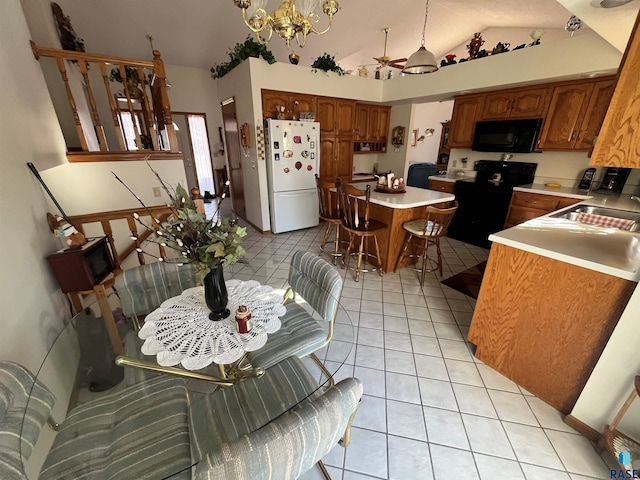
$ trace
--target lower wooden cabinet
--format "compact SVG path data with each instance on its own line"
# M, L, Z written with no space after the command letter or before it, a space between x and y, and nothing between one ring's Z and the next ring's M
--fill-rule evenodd
M429 189L432 190L444 192L449 193L454 193L455 186L455 182L451 182L434 179L431 179L429 185Z
M526 192L514 191L504 228L509 228L529 220L536 218L564 207L578 203L583 200L574 198Z

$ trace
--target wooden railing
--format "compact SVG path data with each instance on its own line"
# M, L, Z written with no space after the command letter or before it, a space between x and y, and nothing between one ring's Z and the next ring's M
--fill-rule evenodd
M147 225L154 227L168 218L173 212L172 207L162 205L144 208L127 209L72 216L68 217L72 224L77 230L86 235L87 225L99 223L103 233L107 238L113 253L116 269L120 270L122 262L132 253L136 251L139 265L145 264L144 254L136 249L142 248L143 243L153 232L147 230L139 231L139 225L133 214L138 214ZM118 239L119 248L116 244L112 222L126 220L129 230L128 234L131 241L122 246L122 242ZM158 243L158 256L164 259L166 255L165 249Z
M90 161L122 159L141 159L153 151L151 159L160 158L175 157L179 149L171 113L164 65L159 51L153 50L153 61L147 61L42 47L30 42L35 58L47 57L54 58L64 86L82 152L69 152L69 161ZM69 76L79 76L84 92L81 98L75 92ZM122 80L122 89L114 93L111 89L114 77ZM82 118L90 118L92 125L83 125ZM102 83L103 87L92 85L91 78L97 83ZM105 115L111 118L105 122ZM89 115L79 115L84 111Z

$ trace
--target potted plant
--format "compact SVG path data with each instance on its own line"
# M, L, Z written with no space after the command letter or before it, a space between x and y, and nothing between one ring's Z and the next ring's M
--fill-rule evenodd
M224 63L214 65L210 70L213 79L221 78L246 59L250 57L258 58L261 57L270 64L276 63L276 59L271 51L267 49L266 45L259 42L249 35L248 35L244 42L237 44L227 52L230 60Z
M141 99L143 95L139 87L141 82L146 84L144 77L141 80L137 68L125 66L126 79L123 79L119 68L117 67L111 70L109 79L113 82L122 83L129 93L130 97L136 99Z
M314 72L321 70L325 72L333 71L334 72L341 76L345 74L344 70L336 63L334 57L325 52L323 55L318 57L311 65Z

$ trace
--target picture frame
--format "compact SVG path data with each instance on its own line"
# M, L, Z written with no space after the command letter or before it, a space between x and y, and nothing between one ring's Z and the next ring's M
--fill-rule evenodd
M413 129L411 133L410 147L411 146L413 147L417 146L417 142L419 130L417 129Z
M404 144L405 138L405 127L401 126L397 126L393 128L392 133L392 144L396 147L398 147Z

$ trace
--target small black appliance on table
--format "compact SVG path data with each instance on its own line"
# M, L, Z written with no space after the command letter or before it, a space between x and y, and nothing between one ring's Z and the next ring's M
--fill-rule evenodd
M454 194L460 204L449 228L448 237L484 248L489 248L491 244L488 239L489 235L502 230L506 219L514 187L533 183L537 166L536 163L481 160L474 165L477 172L475 179L456 180Z

